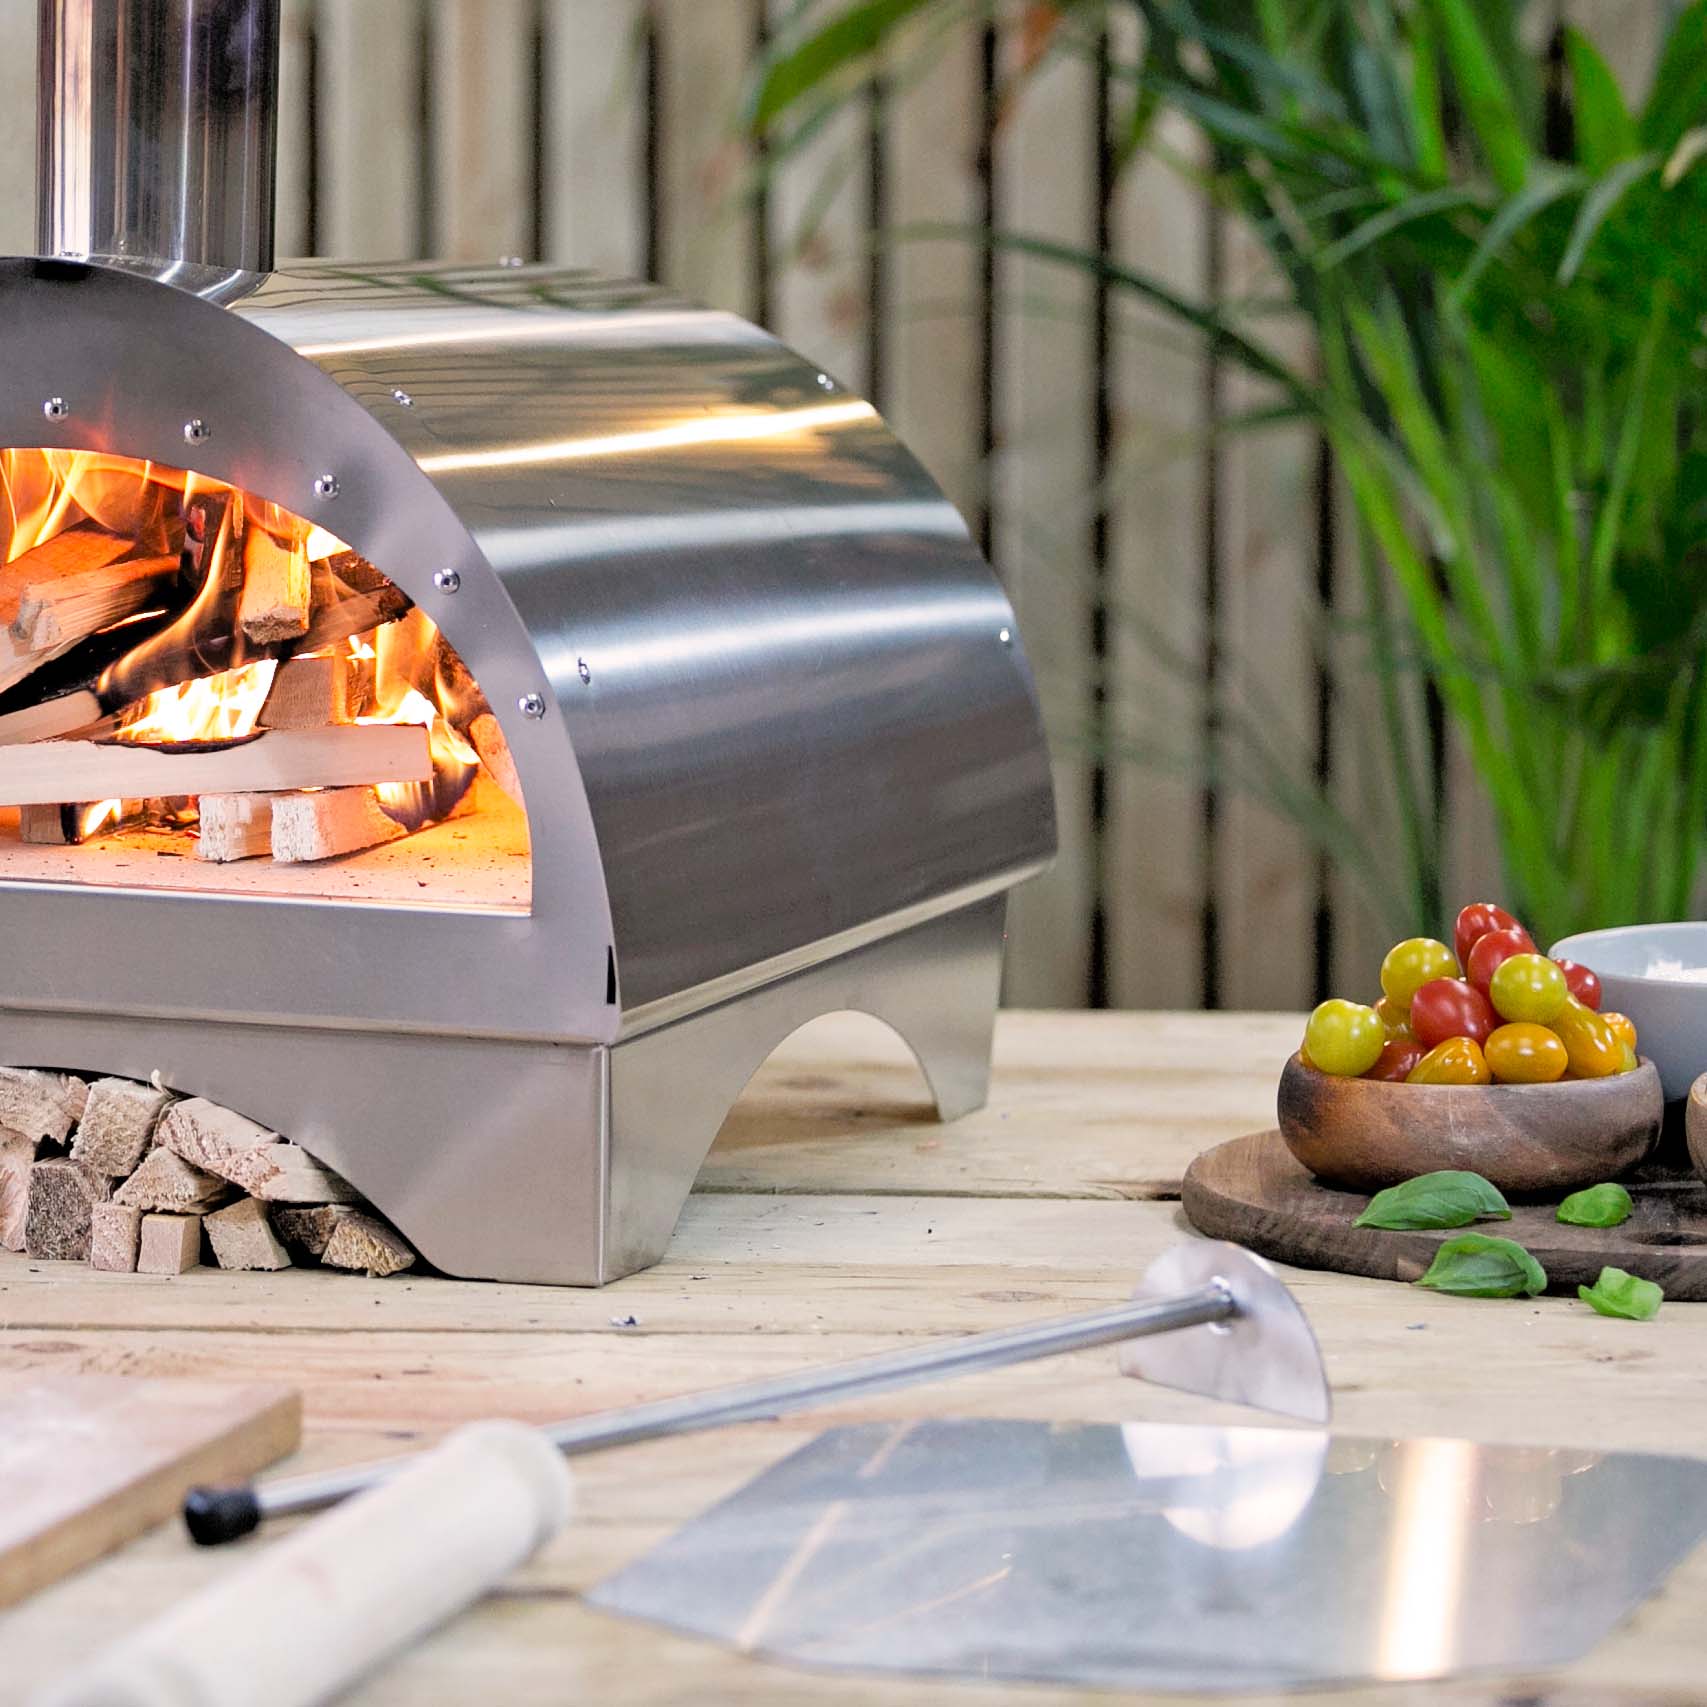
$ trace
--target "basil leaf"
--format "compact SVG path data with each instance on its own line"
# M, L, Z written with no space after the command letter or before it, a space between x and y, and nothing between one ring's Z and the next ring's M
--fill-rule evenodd
M1608 1266L1603 1268L1593 1288L1579 1285L1578 1296L1601 1315L1641 1321L1649 1320L1657 1313L1664 1296L1661 1286L1615 1267Z
M1389 1230L1442 1229L1464 1226L1482 1217L1510 1220L1512 1212L1502 1194L1489 1181L1474 1172L1443 1170L1418 1176L1376 1194L1354 1225Z
M1556 1218L1561 1223L1597 1228L1616 1227L1632 1215L1633 1206L1630 1194L1622 1185L1608 1182L1585 1189L1567 1197L1558 1208Z
M1492 1297L1534 1296L1546 1290L1547 1277L1542 1267L1526 1249L1512 1240L1470 1232L1443 1243L1428 1271L1415 1284L1459 1296Z

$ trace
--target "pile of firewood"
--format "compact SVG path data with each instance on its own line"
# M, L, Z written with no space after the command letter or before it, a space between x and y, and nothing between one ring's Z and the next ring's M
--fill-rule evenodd
M418 1258L405 1239L358 1200L350 1185L301 1148L241 1115L203 1099L182 1099L153 1084L111 1077L93 1081L54 1072L0 1068L0 1247L42 1259L86 1262L108 1271L177 1275L208 1259L222 1269L277 1270L301 1260L382 1277L410 1268Z
M65 845L144 826L194 833L200 857L217 862L261 858L292 864L336 858L398 838L456 812L481 767L519 804L515 770L495 716L460 660L421 611L367 561L345 547L313 560L305 541L276 539L237 492L193 497L159 526L181 549L162 553L83 521L0 568L0 805L18 806L23 841ZM159 697L198 692L223 705L244 672L263 670L264 704L226 736L152 732L147 717ZM374 706L376 642L384 632L388 703ZM457 753L434 747L422 717L441 719ZM416 711L399 715L396 696L412 687Z

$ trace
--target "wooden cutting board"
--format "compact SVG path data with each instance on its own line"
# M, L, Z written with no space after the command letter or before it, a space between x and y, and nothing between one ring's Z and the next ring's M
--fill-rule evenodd
M1234 1139L1200 1155L1186 1170L1181 1202L1191 1224L1207 1236L1236 1242L1275 1260L1300 1266L1409 1282L1424 1273L1440 1243L1466 1230L1399 1232L1354 1227L1369 1196L1323 1185L1293 1158L1278 1130ZM1579 1284L1593 1284L1603 1266L1613 1265L1660 1284L1669 1300L1707 1300L1707 1184L1676 1170L1643 1170L1624 1181L1635 1204L1632 1217L1616 1229L1593 1229L1561 1224L1555 1219L1556 1201L1514 1204L1511 1222L1478 1222L1473 1230L1511 1238L1524 1245L1546 1269L1552 1290L1573 1294Z
M0 1376L0 1607L10 1605L119 1546L177 1512L185 1491L199 1483L242 1479L295 1450L300 1440L301 1396L287 1387L22 1373Z

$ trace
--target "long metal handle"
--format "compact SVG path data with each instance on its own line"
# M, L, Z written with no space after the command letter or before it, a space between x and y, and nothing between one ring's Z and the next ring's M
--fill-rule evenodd
M1227 1319L1239 1312L1233 1291L1224 1281L1217 1280L1182 1294L957 1339L558 1423L542 1431L567 1456L748 1421L775 1417L835 1400L887 1391L927 1379L989 1369ZM184 1509L193 1537L207 1545L235 1538L268 1518L323 1509L379 1483L415 1460L413 1454L338 1472L280 1479L242 1490L196 1490Z

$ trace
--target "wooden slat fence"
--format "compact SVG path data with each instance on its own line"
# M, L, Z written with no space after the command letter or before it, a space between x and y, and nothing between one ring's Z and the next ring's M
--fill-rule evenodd
M279 252L345 257L544 258L655 278L758 320L877 402L964 512L1013 594L1055 739L1063 853L1055 870L1015 901L1008 997L1018 1004L1299 1008L1328 988L1369 991L1387 926L1302 835L1232 779L1206 777L1202 762L1219 702L1256 707L1275 758L1323 781L1366 824L1384 810L1367 684L1344 664L1344 620L1361 609L1344 511L1317 443L1304 431L1215 441L1208 425L1249 401L1238 378L1210 363L1173 328L1058 267L955 240L889 242L883 234L922 221L1018 229L1128 259L1197 294L1231 296L1259 285L1259 257L1164 166L1147 163L1113 183L1100 143L1111 82L1090 60L1056 64L1005 114L996 97L1020 50L1017 6L997 24L975 16L922 40L810 147L764 178L733 123L751 55L798 0L284 0ZM0 251L33 245L34 0L0 0L0 225ZM1442 759L1453 895L1498 891L1486 805L1461 754ZM1631 79L1650 61L1663 7L1655 0L1579 0ZM1116 31L1109 63L1139 51Z

